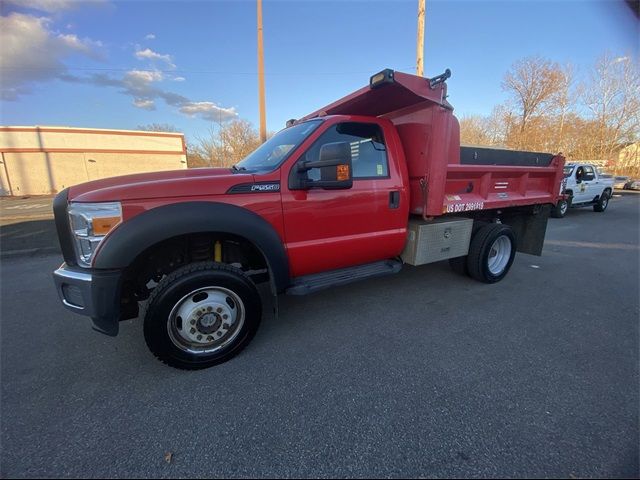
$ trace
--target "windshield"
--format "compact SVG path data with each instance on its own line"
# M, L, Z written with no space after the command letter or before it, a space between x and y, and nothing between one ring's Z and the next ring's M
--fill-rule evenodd
M275 168L283 161L319 126L322 120L312 120L282 130L268 140L235 166L236 170L261 171L269 171Z
M564 168L564 177L566 178L570 176L574 168L574 165L566 165Z

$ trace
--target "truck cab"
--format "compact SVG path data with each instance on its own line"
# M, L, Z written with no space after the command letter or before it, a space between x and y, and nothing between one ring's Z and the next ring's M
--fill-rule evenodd
M592 206L595 212L604 212L608 206L613 191L614 179L610 177L603 177L595 166L587 163L569 163L565 165L563 173L564 176L561 188L561 193L565 195L565 198L560 199L552 211L552 217L561 218L565 216L569 208Z

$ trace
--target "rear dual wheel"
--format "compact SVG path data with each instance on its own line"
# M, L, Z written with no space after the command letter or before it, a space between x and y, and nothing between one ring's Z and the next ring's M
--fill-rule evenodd
M450 264L453 270L462 274L467 274L473 278L484 283L495 283L503 279L507 274L514 260L516 251L516 239L512 229L508 225L491 223L483 226L476 231L472 237L467 256L450 259Z

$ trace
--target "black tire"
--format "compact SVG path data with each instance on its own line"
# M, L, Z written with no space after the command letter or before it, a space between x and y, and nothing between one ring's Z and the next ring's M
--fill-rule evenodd
M262 309L260 296L253 282L240 270L234 267L214 262L199 262L187 265L173 272L162 280L150 295L144 317L144 336L149 349L159 360L175 368L191 370L207 368L231 359L250 343L261 323ZM205 288L210 292L216 289L216 294L225 299L230 309L235 309L237 328L231 333L233 326L229 326L220 315L207 306L212 301L207 294L203 300L193 300L204 296L197 291ZM197 306L194 315L201 315L195 326L197 331L178 315L176 320L171 320L175 315L175 310L189 301ZM188 347L181 328L189 328L191 332L205 336L212 340L209 346L210 352L199 351L206 346ZM200 332L201 328L214 328L218 325L216 332ZM216 345L214 336L219 334L224 341ZM202 302L202 313L197 313L200 309L197 302ZM204 318L215 315L207 320L208 325L204 325ZM220 307L217 312L223 311Z
M551 216L554 218L564 218L566 215L568 211L569 206L569 202L568 201L563 199L563 200L558 201L558 203L552 208L551 212Z
M514 260L517 246L514 232L509 226L502 224L487 224L477 231L471 240L467 262L469 274L472 278L485 283L495 283L503 279L507 274ZM492 248L499 239L504 246L503 255L507 256L506 245L509 245L510 251L503 265L498 264L499 270L492 271L490 267L494 259Z
M469 274L467 263L467 256L463 256L449 259L449 264L452 270L456 273L462 275L468 276Z
M449 264L452 270L456 273L465 276L469 276L468 263L468 255L463 256L449 259ZM477 220L473 223L471 236L473 237L480 229L489 224L488 222L484 221L477 221Z
M604 212L606 209L609 203L610 198L610 194L609 190L605 190L598 200L593 206L594 213L595 212Z

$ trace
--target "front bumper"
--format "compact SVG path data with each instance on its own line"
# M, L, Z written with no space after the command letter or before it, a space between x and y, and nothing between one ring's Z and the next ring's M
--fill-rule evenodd
M102 271L88 270L64 264L53 273L57 292L64 306L72 312L91 317L94 329L102 333L115 337L118 333L121 313L120 308L121 271Z

